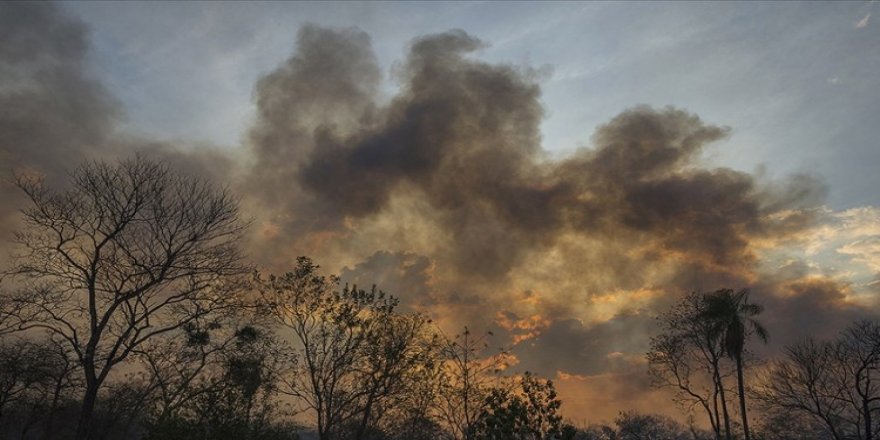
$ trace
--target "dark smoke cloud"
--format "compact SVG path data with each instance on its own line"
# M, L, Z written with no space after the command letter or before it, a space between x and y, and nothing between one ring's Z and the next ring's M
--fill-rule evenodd
M14 228L20 195L10 184L13 169L38 171L57 184L63 179L65 170L86 158L102 156L106 149L107 138L118 115L116 103L85 67L87 48L87 31L83 24L63 16L54 4L34 2L2 2L0 6L0 169L0 197L5 201L0 208L0 239L7 240L9 231Z
M543 116L539 88L530 72L503 65L491 65L466 57L483 44L460 30L416 39L400 69L401 91L385 106L369 104L377 69L365 35L348 30L337 32L307 27L300 35L297 54L258 85L258 103L262 117L252 136L258 161L254 181L282 215L287 211L299 219L287 233L296 237L317 231L344 229L343 221L381 215L397 194L411 193L428 203L436 215L430 220L454 239L444 255L459 271L497 280L522 263L531 250L550 247L561 234L572 231L583 234L620 236L651 242L656 252L681 254L686 261L698 261L711 272L738 271L754 263L749 240L779 230L765 218L775 211L792 208L819 189L813 181L799 181L799 191L769 194L751 175L727 169L698 169L696 163L706 145L725 136L727 129L706 124L683 110L640 107L628 110L597 130L593 140L596 148L559 162L548 161L540 144L540 123ZM325 92L326 77L341 85Z
M272 221L280 224L288 234L294 236L303 232L339 228L341 219L338 211L327 211L330 206L304 192L297 183L299 174L321 139L321 133L347 133L361 129L363 125L371 125L381 75L367 33L354 29L335 31L308 25L300 29L296 53L279 68L261 79L256 86L256 99L259 119L250 132L250 142L254 149L254 161L251 175L245 185L245 192L252 192L258 204L271 212Z
M875 308L866 307L849 301L847 296L852 294L851 287L844 281L826 277L808 276L803 267L785 267L775 274L769 275L751 289L753 300L765 306L766 323L772 337L769 345L757 349L760 354L772 355L786 345L798 342L807 337L829 340L834 338L843 329L857 320L880 318Z
M85 65L87 31L83 24L63 16L55 5L44 3L3 2L0 6L0 123L0 146L6 165L39 166L44 172L56 175L86 157L100 153L105 144L118 115L116 103L90 73Z
M97 159L108 160L138 153L164 161L183 172L224 182L229 178L233 165L230 156L207 147L190 146L185 150L164 142L150 139L139 139L120 132L116 127L123 118L122 108L90 70L86 62L89 49L88 30L83 23L66 15L58 5L47 2L0 2L0 200L0 240L6 244L11 237L10 233L18 227L18 211L24 202L22 195L11 183L15 173L35 173L44 176L51 185L60 186L66 183L67 173L84 161Z

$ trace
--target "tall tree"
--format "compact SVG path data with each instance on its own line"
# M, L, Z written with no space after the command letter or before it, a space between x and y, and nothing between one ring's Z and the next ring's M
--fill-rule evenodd
M712 326L716 335L723 343L724 353L736 362L737 381L741 415L745 440L750 440L745 394L743 358L748 337L753 334L765 343L768 339L768 332L760 322L754 319L763 312L763 306L749 302L749 292L747 288L735 292L731 289L721 289L705 296L706 307L704 311L704 317Z
M734 372L723 364L724 354L724 347L711 322L705 319L706 306L705 295L696 292L688 295L669 310L660 315L658 319L661 330L659 334L651 338L651 348L647 355L653 386L672 388L675 392L675 402L689 413L698 408L702 409L706 414L716 440L722 439L722 431L727 439L731 439L730 419L727 407L727 397L725 381Z
M383 319L375 321L370 327L359 368L361 377L360 381L364 386L362 398L359 405L362 409L355 433L354 438L360 440L366 438L368 428L375 427L383 416L403 399L410 398L408 389L417 387L414 382L424 378L423 372L430 369L437 361L437 337L428 330L430 320L419 314L410 315L392 314Z
M22 177L16 182L32 203L24 211L25 229L16 235L19 252L10 271L24 286L14 298L19 329L43 329L68 344L82 368L85 386L76 438L82 440L90 437L90 427L99 391L111 372L137 348L154 337L168 333L219 309L229 307L230 293L221 287L229 277L244 272L237 243L244 226L239 222L237 202L231 194L205 181L175 173L168 166L139 157L112 164L97 162L84 165L72 173L69 188L59 191L47 188L40 179Z

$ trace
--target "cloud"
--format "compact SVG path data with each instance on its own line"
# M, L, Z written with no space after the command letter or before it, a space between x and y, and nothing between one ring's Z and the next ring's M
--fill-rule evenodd
M629 312L620 314L606 321L589 326L576 319L563 319L554 321L535 337L524 341L513 347L512 351L520 361L517 368L551 376L558 371L563 371L569 374L589 376L612 371L619 373L641 373L645 370L644 355L648 349L647 341L655 326L654 320L649 314Z
M846 299L852 287L832 277L803 270L776 271L767 266L770 250L802 241L838 216L821 207L827 190L817 178L801 174L779 182L731 169L705 166L701 155L714 143L732 132L680 108L630 107L595 130L589 146L567 157L551 159L541 145L540 125L544 115L537 76L529 68L482 62L475 54L485 43L459 30L416 38L395 71L400 91L386 100L377 96L375 85L380 72L366 35L353 29L328 29L309 26L301 32L294 55L259 83L256 92L260 117L249 138L255 164L245 186L257 201L270 235L254 241L270 264L302 252L342 268L343 277L363 285L370 280L429 313L450 332L464 325L496 331L520 361L515 369L593 377L611 372L637 377L647 387L643 354L654 328L653 317L688 291L753 286L781 343L790 342L808 321L827 320L829 330L865 313ZM808 267L806 257L785 254ZM324 84L328 77L341 86L338 90Z
M880 252L877 248L880 237L880 211L876 207L864 206L835 212L825 208L819 209L816 214L817 220L813 225L758 253L767 267L785 267L796 261L804 276L819 277L826 277L848 285L849 300L858 301L873 300L876 286L871 286L880 273Z
M864 28L868 26L871 15L869 12L868 14L855 24L855 28L859 29Z
M434 263L427 257L410 253L399 253L384 251L379 251L351 268L346 267L341 270L339 275L342 282L360 286L360 288L368 288L372 285L376 285L388 292L392 293L402 301L402 307L422 311L432 306L432 290Z

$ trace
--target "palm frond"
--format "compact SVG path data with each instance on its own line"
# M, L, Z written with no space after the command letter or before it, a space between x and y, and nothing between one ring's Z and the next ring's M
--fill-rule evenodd
M750 319L749 322L754 332L758 337L760 339L766 344L769 340L769 333L765 327L761 323L754 319Z
M743 315L748 316L756 316L762 313L764 309L764 307L758 304L750 303L740 304L740 310Z

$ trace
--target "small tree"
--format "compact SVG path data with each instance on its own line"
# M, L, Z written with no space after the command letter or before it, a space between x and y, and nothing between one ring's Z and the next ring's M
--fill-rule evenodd
M297 438L292 427L280 422L280 413L276 399L279 364L278 345L271 334L258 327L246 326L237 329L231 338L224 338L216 346L189 331L189 345L211 346L205 350L190 346L189 351L198 353L188 367L180 369L181 375L176 375L171 364L154 364L162 368L151 370L153 379L164 383L146 424L148 429L147 440L198 438L248 440L290 439ZM192 384L186 382L190 377Z
M419 316L402 316L393 312L398 301L375 289L368 291L346 286L339 291L337 277L324 277L318 273L318 266L306 257L300 257L295 270L282 276L256 277L255 283L267 312L288 331L295 345L295 362L282 391L296 397L315 413L319 439L342 438L344 430L354 430L353 437L362 438L380 413L375 410L401 390L409 371L422 362L421 339L426 320Z
M7 407L19 403L28 398L30 392L39 386L52 380L46 358L47 353L41 345L27 340L17 340L1 343L0 348L0 420L2 420L3 412Z
M539 379L527 371L520 380L516 390L494 387L487 398L485 408L472 429L471 438L478 440L550 440L573 439L575 432L574 427L566 424L558 413L562 403L557 397L552 381Z
M615 420L617 431L615 438L617 440L683 440L700 439L699 434L691 432L684 426L669 417L665 416L650 414L639 414L632 412L622 412Z
M442 363L437 379L436 406L437 417L453 439L469 439L475 425L484 411L488 402L488 398L493 389L499 382L499 375L507 366L507 351L503 350L494 354L489 352L488 337L493 336L491 332L475 335L466 326L463 332L452 337L443 337L440 356Z
M52 340L40 340L12 339L0 343L0 427L6 425L2 416L7 408L15 413L11 425L17 425L21 437L26 438L35 428L42 428L43 438L49 439L54 431L53 422L59 408L69 400L71 391L78 385L73 375L77 367L63 346Z
M44 186L42 180L20 177L17 185L30 198L31 206L23 211L26 228L15 236L19 251L10 272L25 286L14 297L18 329L43 329L67 343L81 366L85 387L76 438L80 440L90 437L90 426L99 391L111 372L142 344L221 308L228 307L231 293L221 287L229 276L240 274L243 270L236 244L244 226L239 222L237 202L229 193L206 182L174 173L166 166L139 157L114 164L90 163L72 172L70 188L56 192Z

